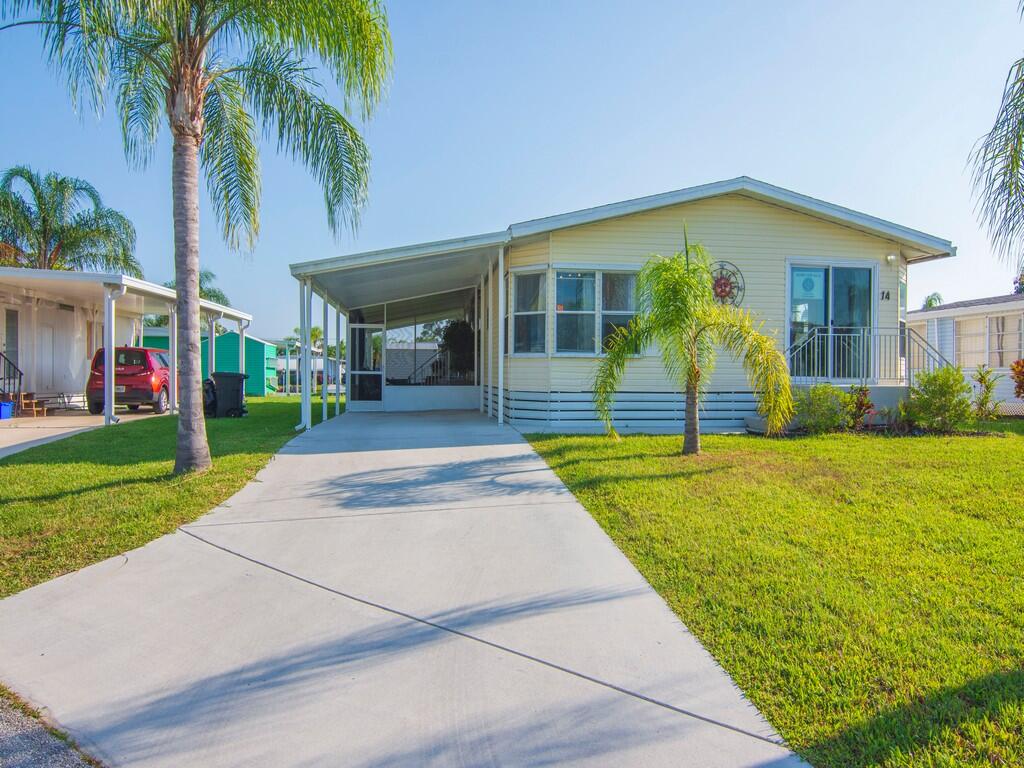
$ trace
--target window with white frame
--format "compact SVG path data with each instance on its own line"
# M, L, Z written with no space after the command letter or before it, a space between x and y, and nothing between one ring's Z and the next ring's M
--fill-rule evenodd
M514 274L513 299L513 352L517 354L543 354L546 350L546 273L540 272Z
M594 354L596 345L596 273L592 271L557 271L556 276L556 329L556 352Z
M988 317L988 335L989 365L997 368L1008 367L1015 361L1021 358L1022 348L1022 322L1024 318L1019 314L995 315Z
M608 341L617 328L627 326L634 316L636 311L635 301L636 285L636 274L623 272L602 272L601 277L601 348L604 349Z

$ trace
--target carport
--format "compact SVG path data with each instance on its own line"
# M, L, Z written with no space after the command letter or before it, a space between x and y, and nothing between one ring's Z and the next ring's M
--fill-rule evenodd
M8 306L19 320L12 336L8 325L5 330L21 356L31 360L33 368L37 368L40 314L70 312L78 324L79 318L86 318L80 325L73 325L61 348L69 355L81 356L86 378L92 351L101 346L104 350L104 424L114 424L115 379L114 350L119 345L132 344L137 337L141 341L142 318L148 314L169 316L170 336L176 338L177 327L176 290L123 274L8 268L0 268L0 304ZM220 320L236 321L241 339L253 319L250 314L208 300L200 300L200 313L208 325L211 341L207 348L212 371L215 352L215 323ZM171 344L169 406L173 413L177 408L177 353L175 344ZM56 352L54 323L48 327L51 356ZM130 333L117 334L119 315L130 325ZM244 342L240 358L240 370L245 371ZM41 390L29 376L29 386L37 391ZM86 382L80 381L80 388L84 390Z

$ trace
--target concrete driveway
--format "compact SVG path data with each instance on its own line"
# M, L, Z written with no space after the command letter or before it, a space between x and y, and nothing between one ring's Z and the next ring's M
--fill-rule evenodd
M491 766L603 765L626 766L791 766L802 765L541 460L515 431L473 414L346 414L293 440L252 483L206 517L144 547L0 601L0 679L43 708L86 749L113 766Z

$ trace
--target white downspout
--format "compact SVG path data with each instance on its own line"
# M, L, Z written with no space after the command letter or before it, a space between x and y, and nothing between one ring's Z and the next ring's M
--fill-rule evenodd
M300 311L299 324L299 346L297 354L296 386L300 395L300 422L295 428L296 432L305 429L306 420L305 413L304 372L305 367L303 361L304 357L305 321L305 300L306 284L304 279L299 279L299 307Z
M477 327L478 337L475 351L477 358L476 374L479 391L479 409L480 413L484 413L484 389L483 385L484 357L483 301L484 297L484 285L483 276L481 275L479 282L478 298L477 303Z

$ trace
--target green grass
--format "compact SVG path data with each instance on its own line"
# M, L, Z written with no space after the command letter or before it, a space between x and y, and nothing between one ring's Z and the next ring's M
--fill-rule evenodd
M620 547L794 748L818 767L861 766L1023 766L1024 755L1024 421L1002 421L995 427L1009 435L899 438L845 435L775 440L745 436L705 436L702 456L682 458L680 437L633 436L616 442L601 436L529 436L532 443Z
M294 428L299 419L298 397L248 398L249 416L243 419L211 419L206 423L214 465L209 472L179 477L172 476L177 419L170 417L139 420L80 434L0 459L0 598L138 546L193 520L233 494L252 478L282 445L296 435ZM314 422L319 422L321 400L313 399Z

